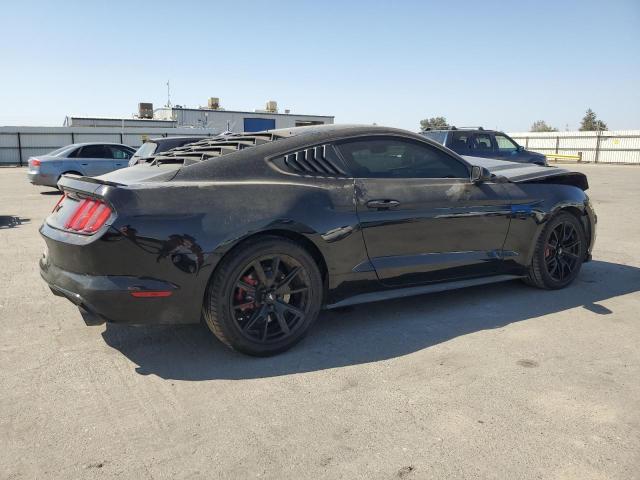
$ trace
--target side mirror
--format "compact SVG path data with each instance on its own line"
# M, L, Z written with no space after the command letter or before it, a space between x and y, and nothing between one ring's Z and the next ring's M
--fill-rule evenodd
M521 152L525 150L525 149L522 145L518 145L517 150L515 151L520 152Z
M491 174L488 169L480 166L472 166L470 181L475 184L482 183L491 179Z

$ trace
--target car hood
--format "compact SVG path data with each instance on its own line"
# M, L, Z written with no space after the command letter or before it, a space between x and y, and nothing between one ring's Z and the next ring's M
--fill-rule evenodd
M582 173L552 166L543 166L535 164L514 162L469 156L463 156L464 159L471 164L477 166L484 167L497 177L502 177L513 183L552 183L573 185L584 190L588 190L588 183L586 175Z

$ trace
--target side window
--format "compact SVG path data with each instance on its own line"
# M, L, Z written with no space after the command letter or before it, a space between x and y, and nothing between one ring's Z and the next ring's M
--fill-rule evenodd
M490 134L482 133L477 133L474 137L473 145L473 149L479 151L489 152L494 150L492 139Z
M111 150L112 154L112 158L116 159L117 160L123 160L128 159L131 157L131 153L125 150L118 147L110 146L109 149Z
M111 152L103 145L89 145L82 147L76 158L112 158Z
M451 134L451 141L449 147L456 152L460 154L464 154L469 153L470 148L472 143L471 138L472 135L468 132L462 131L452 131Z
M495 137L497 145L498 150L502 152L515 152L519 147L510 139L506 136L501 134L496 134Z
M411 141L388 138L347 141L338 145L339 150L352 169L356 177L369 178L469 178L469 173L466 165L436 148Z

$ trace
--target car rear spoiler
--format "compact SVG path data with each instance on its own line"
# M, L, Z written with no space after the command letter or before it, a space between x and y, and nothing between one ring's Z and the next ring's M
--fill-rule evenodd
M122 186L125 184L96 179L98 178L80 176L67 174L63 174L57 185L63 189L66 189L87 192L93 193L102 186L110 186L115 187Z
M108 190L112 190L123 185L115 182L111 182L90 177L83 177L75 175L64 174L58 182L58 187L65 193L75 192L96 197L104 197Z

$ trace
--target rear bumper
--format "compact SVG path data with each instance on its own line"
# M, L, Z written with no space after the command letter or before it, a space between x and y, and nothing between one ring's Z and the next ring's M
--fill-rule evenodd
M29 171L27 174L27 177L30 183L35 185L39 185L56 187L57 185L56 180L58 179L51 175L45 174L38 172L33 172Z
M74 273L63 270L50 262L46 255L40 259L40 274L55 295L64 297L79 307L86 324L96 325L108 322L130 324L167 324L184 323L184 319L179 316L179 300L172 294L180 290L175 285L159 280L126 276L96 276ZM143 292L171 291L172 295L165 297L137 298L132 293Z

